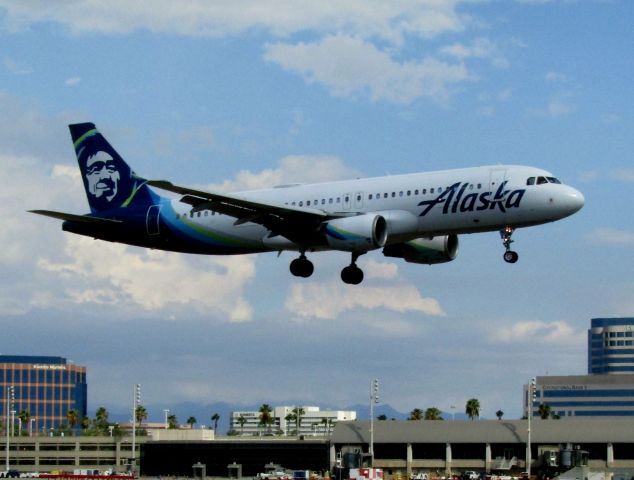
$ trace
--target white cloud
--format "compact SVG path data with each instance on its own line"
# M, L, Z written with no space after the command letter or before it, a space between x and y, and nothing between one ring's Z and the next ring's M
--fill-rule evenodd
M216 315L227 315L231 321L245 321L251 318L253 311L243 295L243 288L255 275L254 257L248 256L224 257L198 257L194 260L186 255L150 250L143 250L106 242L97 242L80 236L68 236L65 247L66 259L53 260L41 258L37 265L44 271L55 275L63 282L66 294L72 302L115 305L132 303L146 310L160 310L176 304L186 305L201 312L210 311Z
M555 118L567 115L573 113L575 110L575 105L570 102L568 96L564 95L565 96L550 98L545 108L539 108L531 109L531 112L539 116L543 116Z
M79 77L71 77L65 81L65 85L70 87L74 87L78 85L81 81L81 78Z
M5 56L3 62L5 67L11 74L16 75L24 75L33 73L33 69L25 67L20 65L13 59L11 57Z
M549 82L564 82L568 79L567 78L564 74L556 72L550 71L545 75L545 80Z
M441 102L446 102L450 95L451 90L456 84L473 79L462 63L452 64L428 57L418 62L396 62L384 51L358 37L338 35L326 37L318 42L310 43L289 44L285 43L266 44L265 59L277 63L286 69L301 74L308 83L318 82L324 84L334 96L366 95L374 101L384 100L399 103L409 103L420 97L426 97Z
M405 35L431 37L447 32L463 31L470 21L469 17L458 13L458 7L465 0L401 0L386 2L379 0L355 0L344 2L336 0L323 0L319 2L298 2L290 0L268 0L220 1L190 0L185 3L162 0L150 2L131 2L124 0L100 0L73 2L51 2L44 0L26 2L19 0L1 0L0 4L8 12L4 22L14 29L23 28L33 22L56 22L66 26L74 34L92 33L123 34L137 30L214 37L237 34L252 30L268 32L276 36L286 36L305 31L327 33L347 31L365 38L376 37L396 43L402 42Z
M598 228L587 235L587 239L592 243L598 245L619 246L630 247L634 246L634 232L625 231L611 228Z
M346 312L361 308L366 310L383 309L400 313L413 312L434 316L441 316L445 314L439 303L436 299L423 297L414 286L401 283L387 287L381 287L365 285L343 287L338 279L328 283L296 283L291 288L285 304L287 310L294 314L304 318L334 319Z
M536 341L548 343L559 344L574 345L578 346L582 345L585 339L585 332L575 330L565 322L561 321L548 322L538 321L522 321L512 325L499 328L491 332L491 336L496 340L503 342L526 343L531 343Z
M610 178L620 181L625 182L634 182L634 168L623 168L619 169L612 170L609 174Z
M274 186L296 183L314 183L337 180L355 178L360 176L360 172L347 166L338 157L323 155L293 155L282 158L278 168L264 170L260 172L254 172L243 170L239 172L234 180L227 180L220 184L206 186L209 190L228 192L266 188L270 188Z
M499 68L505 68L509 66L509 62L503 55L495 44L487 38L477 38L472 41L470 45L466 45L461 43L456 43L442 48L440 53L462 60L473 58L481 59L490 61L493 65Z

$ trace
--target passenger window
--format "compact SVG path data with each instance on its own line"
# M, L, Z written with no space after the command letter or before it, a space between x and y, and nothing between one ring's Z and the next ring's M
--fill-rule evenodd
M299 206L302 207L303 205L303 201L299 201Z
M482 184L480 183L478 183L477 188L480 189L482 188Z
M290 204L293 206L297 205L296 204L296 202L294 201Z
M392 198L395 198L396 194L396 192L392 192Z
M372 200L373 196L374 195L370 194L369 193L368 200Z
M193 218L194 214L193 210L191 213L190 211L190 218Z
M197 213L197 217L201 217L201 213L199 210Z
M431 188L430 191L431 194L435 193L434 192L434 188Z
M333 198L329 198L329 204L333 204Z
M336 199L336 203L339 204L340 202L340 197L337 197Z
M419 192L418 189L415 189L414 191L414 195L418 195Z
M403 191L400 191L399 193L399 197L402 197L403 195Z
M308 200L306 203L307 206L310 206L311 204L310 200L309 202Z
M322 205L325 205L325 199L322 199L321 202Z
M408 190L407 192L407 196L411 196L411 190Z
M362 197L360 196L362 195L357 195L357 199L356 197L357 202L360 202Z
M384 198L388 198L388 193L384 193Z
M535 183L535 177L529 177L527 181L527 185L534 185Z
M206 211L205 209L204 216L207 217L209 213L207 210Z

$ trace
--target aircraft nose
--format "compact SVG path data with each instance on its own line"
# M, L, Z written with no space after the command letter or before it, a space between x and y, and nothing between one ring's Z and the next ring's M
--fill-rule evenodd
M562 198L561 204L566 210L567 215L571 215L577 212L584 206L585 202L585 198L581 192L571 187L568 187Z

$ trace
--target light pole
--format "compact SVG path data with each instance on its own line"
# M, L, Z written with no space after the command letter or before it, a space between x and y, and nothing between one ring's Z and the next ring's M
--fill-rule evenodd
M531 473L532 454L531 451L531 420L533 413L533 404L535 400L536 383L536 379L534 377L530 379L527 391L527 438L526 461L526 469L528 478L530 479Z
M141 395L140 384L135 384L133 391L133 399L132 432L132 458L131 463L132 469L132 473L135 474L136 470L136 417L137 407L140 403L141 399Z
M165 418L164 427L166 429L168 429L168 415L170 411L169 409L164 409Z
M33 425L35 422L35 418L31 418L29 422L29 436L32 437L33 435Z
M379 398L378 394L379 388L379 379L375 379L370 382L370 441L369 450L371 461L370 467L374 467L374 404L379 402Z
M5 426L6 424L6 472L8 472L10 468L10 429L13 425L10 425L10 415L9 411L13 409L13 405L15 398L14 386L7 386L7 395L5 407L6 421Z

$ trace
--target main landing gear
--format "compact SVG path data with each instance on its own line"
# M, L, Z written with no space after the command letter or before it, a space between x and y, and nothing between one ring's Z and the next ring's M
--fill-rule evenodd
M356 264L357 259L363 253L358 253L354 252L352 256L351 264L342 269L341 274L341 278L344 283L354 285L360 284L363 280L364 276L363 272ZM313 263L307 259L304 252L302 252L299 258L294 259L290 264L290 271L293 276L307 278L311 276L314 270Z
M299 258L293 260L290 264L290 270L293 275L299 277L307 278L311 276L314 270L314 266L312 262L308 260L303 252L302 252Z
M514 227L505 227L500 233L502 240L502 242L506 250L503 256L504 260L508 263L517 263L519 256L517 252L513 251L510 247L513 242L512 238L511 238L514 231Z
M341 270L341 278L344 283L349 284L356 285L360 284L363 280L364 276L363 271L356 265L356 261L360 255L360 253L353 252L352 257L351 264Z

